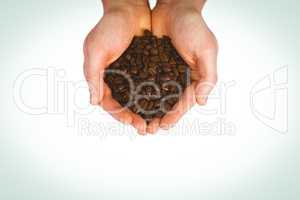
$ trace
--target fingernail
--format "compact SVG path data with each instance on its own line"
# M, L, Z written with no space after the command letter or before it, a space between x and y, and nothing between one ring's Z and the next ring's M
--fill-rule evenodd
M132 118L125 118L122 122L126 125L130 125L132 122Z
M196 99L198 104L201 105L205 105L207 102L207 97L197 97Z
M160 128L164 130L168 130L170 127L170 125L166 124L162 124L161 123Z
M147 133L152 134L152 135L156 133L157 130L153 129L155 128L150 127L148 128L147 129Z
M138 133L143 136L147 135L146 134L146 131L142 130L138 130Z

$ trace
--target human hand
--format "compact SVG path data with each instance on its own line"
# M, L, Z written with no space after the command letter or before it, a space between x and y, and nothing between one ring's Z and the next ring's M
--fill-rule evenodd
M152 13L152 30L154 34L159 36L166 35L170 37L173 44L183 58L191 68L191 84L185 91L179 101L170 112L165 115L160 121L156 121L149 125L151 132L157 130L159 126L164 129L166 129L174 125L196 102L200 105L206 105L207 97L213 88L217 81L217 57L218 49L217 40L206 24L201 14L201 11L204 4L205 0L188 0L184 1L176 0L159 0L158 3Z
M110 89L104 82L104 70L124 52L130 44L135 35L141 35L144 29L151 29L151 22L150 9L147 1L145 0L138 1L132 0L113 1L103 0L104 14L100 21L91 31L86 38L84 45L84 73L88 83L90 91L90 100L92 105L101 105L103 109L110 113L115 118L123 123L132 124L141 134L145 134L146 128L146 122L141 117L127 109L122 109L122 106L116 101L112 97Z

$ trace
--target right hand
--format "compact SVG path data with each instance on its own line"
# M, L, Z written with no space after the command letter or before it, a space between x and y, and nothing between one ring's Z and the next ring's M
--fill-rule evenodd
M127 49L135 35L142 35L144 29L151 29L151 17L149 5L134 5L124 1L116 2L111 1L107 3L113 4L115 5L109 5L109 9L104 9L104 15L97 25L92 29L86 38L84 44L84 73L90 89L90 101L92 105L100 105L116 119L124 123L133 125L137 129L140 134L145 134L147 125L145 121L141 117L127 109L122 109L122 106L116 101L112 97L110 89L104 82L104 70L113 62Z

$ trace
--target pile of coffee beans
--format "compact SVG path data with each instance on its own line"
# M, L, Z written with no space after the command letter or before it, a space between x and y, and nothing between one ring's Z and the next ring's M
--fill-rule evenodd
M154 118L160 118L172 109L172 108L178 101L185 89L190 83L190 73L188 65L181 57L173 46L169 37L165 36L159 38L153 35L149 30L145 30L143 36L135 36L132 42L126 51L114 62L105 70L105 82L111 89L113 98L123 106L128 108L133 112L138 114L144 118L148 123Z

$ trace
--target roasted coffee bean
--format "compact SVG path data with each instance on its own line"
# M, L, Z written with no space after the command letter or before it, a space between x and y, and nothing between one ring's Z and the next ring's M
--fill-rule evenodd
M169 61L169 57L164 53L160 53L159 56L161 61L164 62L168 62Z
M136 62L134 58L131 58L130 63L131 67L133 65L136 65Z
M160 61L160 57L158 56L152 56L151 58L150 56L150 61L156 63Z
M147 79L149 81L155 82L154 81L156 80L156 76L154 75L149 75Z
M172 109L172 105L168 102L166 101L164 105L164 106L163 110L166 111L170 111Z
M131 55L129 54L127 54L126 57L127 60L131 60Z
M172 68L172 72L174 73L175 77L178 77L179 75L179 73L177 69L176 68Z
M149 43L148 45L146 45L145 49L150 50L150 54L151 53L152 47Z
M152 36L152 32L148 30L145 30L144 32L144 36L147 37L148 36Z
M139 109L138 111L138 108L134 105L130 107L130 110L135 113L138 113Z
M124 85L119 85L117 89L118 89L118 91L122 93L123 92L126 90L126 86Z
M184 65L178 65L177 69L178 67L178 72L180 73L184 73L187 67Z
M134 75L138 74L139 68L136 66L132 66L130 70L130 72L133 76Z
M165 63L163 64L162 65L162 71L168 73L166 72L171 72L172 71L172 67L169 63Z
M166 82L171 80L172 79L170 74L166 73L164 75L163 73L160 77L160 79L162 82Z
M174 65L176 65L176 60L174 58L170 58L169 63L169 64Z
M158 111L155 115L155 117L160 118L161 118L166 114L162 111Z
M152 110L154 105L154 101L149 101L147 106L147 110L150 111Z
M139 115L149 122L154 118L162 118L167 112L171 110L178 101L179 97L168 98L169 95L180 95L190 83L189 68L187 64L180 56L172 44L170 38L166 36L159 38L153 35L149 30L146 29L143 36L135 36L127 50L114 62L106 69L111 71L106 71L104 80L111 89L113 98L123 106L127 106L134 113ZM126 74L126 77L119 73L113 73L113 70L117 70ZM147 83L155 84L155 87ZM126 78L130 77L131 81ZM138 86L140 90L136 90Z
M136 61L137 66L138 65L142 65L143 61L142 59L142 55L141 54L137 54Z
M150 67L149 66L148 71L150 75L155 75L156 73L156 68L154 67Z
M146 71L140 71L139 76L141 79L146 79L148 75L148 72Z
M135 53L139 54L143 53L143 48L140 44L135 50Z
M120 76L117 76L113 81L117 84L115 85L119 85L123 84L124 78Z
M153 48L150 50L150 53L153 55L158 55L158 50Z

